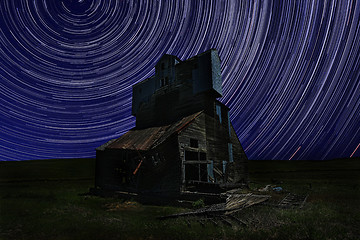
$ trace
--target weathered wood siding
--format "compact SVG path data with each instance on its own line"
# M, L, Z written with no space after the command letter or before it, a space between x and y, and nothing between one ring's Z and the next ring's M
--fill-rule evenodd
M144 103L140 108L136 116L137 121L136 124L137 128L142 128L165 125L178 120L185 116L187 116L200 111L210 109L213 104L214 100L212 97L206 94L193 95L192 88L186 85L179 85L177 86L166 86L158 90L152 96L148 103Z
M206 153L207 149L206 136L205 118L205 114L203 113L196 118L193 122L182 131L180 133L178 136L179 161L181 168L179 178L182 184L181 189L182 191L185 190L185 164L183 163L185 151L202 152ZM197 148L191 147L191 142L190 144L191 139L197 140Z
M184 160L184 154L185 150L202 152L206 153L206 161L209 163L213 162L214 176L215 183L221 184L224 183L246 183L248 178L247 173L247 158L245 154L234 130L228 118L228 108L222 105L221 123L220 118L216 112L214 102L214 111L213 116L203 113L197 118L184 130L180 134L178 138L179 144L180 161ZM182 190L184 190L186 185L185 178L185 173L186 169L183 163L181 172L182 186ZM194 139L198 140L198 147L194 149L190 145L190 139ZM232 158L230 157L229 144L232 146ZM224 173L224 161L226 165Z
M226 115L222 114L220 123L220 119L216 113L215 104L213 106L213 116L207 115L206 118L206 137L207 145L208 159L214 161L214 170L218 170L224 174L223 169L223 161L226 161L226 175L230 173L231 167L229 164L228 144L230 141L227 124L227 119ZM220 183L224 181L229 181L226 176L221 178L220 174L215 174L216 181Z
M221 96L221 80L220 63L216 51L211 50L175 65L168 62L169 59L175 60L173 56L166 56L157 64L155 76L146 80L142 83L137 84L133 89L133 112L136 117L136 124L137 128L144 128L152 126L158 126L170 123L180 118L194 113L203 110L207 111L212 105L216 98ZM158 85L165 77L170 82L164 86ZM161 64L164 64L165 68L161 70Z
M207 114L206 121L206 133L207 145L208 159L213 160L214 162L214 168L217 167L219 171L223 171L222 166L224 160L226 163L226 175L224 179L227 182L238 183L247 181L247 158L244 151L228 117L228 108L220 102L215 102L214 106L214 110L213 117L208 115ZM216 110L216 105L219 105L221 108L221 113L219 114ZM232 159L230 156L229 149L229 144L231 144L232 152ZM221 121L219 116L221 114ZM231 158L233 161L231 163Z
M231 141L233 145L233 152L235 167L234 175L235 173L234 182L237 183L241 183L248 184L248 177L249 179L248 172L248 159L246 155L238 137L231 123L230 127L231 133Z

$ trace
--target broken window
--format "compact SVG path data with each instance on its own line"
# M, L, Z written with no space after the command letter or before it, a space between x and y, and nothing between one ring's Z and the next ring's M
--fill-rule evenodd
M228 143L228 150L229 158L229 162L233 162L234 161L233 158L233 154L232 143Z
M216 164L216 166L214 163L214 167L213 170L214 174L215 182L219 183L223 182L224 176L226 175L221 170L221 168L223 164L221 162L220 164ZM225 169L222 169L223 170Z
M194 139L190 139L190 147L194 148L198 148L198 140Z
M221 110L221 105L220 104L216 104L216 114L218 115L220 123L222 123Z
M223 173L225 176L226 172L226 168L227 162L225 161L223 161Z
M207 164L205 163L203 164L199 164L199 181L206 182L208 181L207 168Z
M185 152L185 180L187 181L191 180L194 181L198 181L207 182L208 180L208 165L206 161L206 153L202 152L188 151L187 149Z
M198 175L199 169L198 171L197 165L193 164L187 164L185 167L185 180L194 180L198 181L199 179L199 173Z
M186 149L185 154L185 161L198 161L199 159L198 152L191 151L187 151Z
M208 178L208 182L215 182L214 173L214 164L212 159L210 164L209 162L207 165Z
M208 175L207 164L205 163L191 163L185 165L185 180L188 181L190 180L197 181L207 182L208 180Z

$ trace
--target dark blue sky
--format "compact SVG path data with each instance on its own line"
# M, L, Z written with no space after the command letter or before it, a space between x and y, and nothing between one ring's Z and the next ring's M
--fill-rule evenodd
M220 100L231 108L231 120L249 159L327 159L360 155L360 1L300 1L176 0L172 1L158 0L32 0L1 0L0 7L0 160L18 160L62 158L94 157L96 147L110 139L118 137L134 126L135 120L131 115L131 95L132 85L154 74L154 65L164 53L175 55L184 60L211 48L218 49L222 65L223 91L224 95Z

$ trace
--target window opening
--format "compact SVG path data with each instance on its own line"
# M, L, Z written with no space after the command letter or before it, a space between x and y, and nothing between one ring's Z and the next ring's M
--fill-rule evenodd
M185 161L195 161L199 160L198 156L198 152L190 151L185 151Z
M222 124L221 111L221 105L217 104L216 105L216 113L219 117L220 124L221 122Z
M199 164L199 180L203 182L207 182L208 180L207 168L207 164Z
M208 182L215 182L214 173L214 165L213 160L210 161L212 162L207 164L208 178Z
M190 139L190 147L194 148L198 148L198 140L194 139Z
M185 157L184 155L185 161L185 180L187 181L191 180L196 181L208 182L209 177L208 172L208 164L205 162L199 162L202 161L206 161L206 153L202 152L198 152L185 150Z
M199 171L197 167L197 165L193 164L187 164L185 167L185 180L193 180L198 181L199 179Z
M233 158L233 154L232 143L228 143L228 148L229 158L229 162L233 162L234 161Z
M226 172L226 168L227 162L225 161L223 161L223 174L227 173Z

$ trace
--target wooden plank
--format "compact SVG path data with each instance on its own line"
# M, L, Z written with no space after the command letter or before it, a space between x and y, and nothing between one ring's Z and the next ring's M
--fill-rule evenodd
M303 206L304 206L307 199L309 195L310 194L307 194L300 206L299 208L303 208Z
M215 226L218 226L218 223L212 218L208 218L208 220L212 222Z
M233 215L226 215L229 217L239 223L245 226L247 226L247 223Z
M212 162L210 161L201 161L191 160L188 160L184 161L184 164L209 164Z
M200 219L196 220L199 222L202 227L205 227L205 223Z
M227 225L231 227L232 227L232 223L225 218L221 216L220 217L221 221Z

